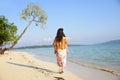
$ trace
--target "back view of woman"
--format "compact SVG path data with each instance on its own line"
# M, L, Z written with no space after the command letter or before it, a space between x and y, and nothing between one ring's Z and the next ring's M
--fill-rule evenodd
M63 31L63 28L59 28L57 32L56 36L54 40L54 44L53 42L55 52L57 59L57 63L59 67L59 72L60 74L64 72L64 68L66 63L66 60L68 52L68 41Z

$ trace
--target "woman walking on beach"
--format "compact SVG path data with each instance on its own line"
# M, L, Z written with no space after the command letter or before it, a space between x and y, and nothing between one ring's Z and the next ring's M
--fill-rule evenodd
M63 28L59 28L57 32L56 36L54 40L54 44L53 42L55 52L57 59L57 63L59 67L59 71L60 75L62 73L64 73L64 69L66 62L66 60L68 52L68 41L63 31Z

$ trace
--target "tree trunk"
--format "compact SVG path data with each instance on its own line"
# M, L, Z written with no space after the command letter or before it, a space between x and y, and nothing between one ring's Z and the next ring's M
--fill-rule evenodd
M4 52L8 49L5 48L4 49L0 49L0 53L1 55L5 53Z
M33 21L34 20L30 21L29 22L29 23L20 35L16 40L14 44L13 42L13 45L6 49L8 50L12 49L17 43L19 40L23 35L26 31Z

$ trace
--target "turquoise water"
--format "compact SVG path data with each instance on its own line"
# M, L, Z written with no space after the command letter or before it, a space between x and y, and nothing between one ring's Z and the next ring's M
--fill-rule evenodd
M68 60L78 64L83 65L89 67L95 68L103 70L114 73L115 74L120 74L120 44L113 44L115 45L111 44L113 45L94 45L78 46L69 46L69 51ZM54 51L53 47L37 47L39 48L35 47L37 48L30 48L16 49L14 50L20 51L29 52L38 56L39 57L41 57L41 55L53 57L55 57L54 55Z
M78 46L72 47L71 45L70 49L69 47L70 51L69 57L75 60L77 60L72 62L76 62L83 65L95 68L104 70L115 73L116 74L120 74L120 45L116 44L118 45L98 45L82 46Z

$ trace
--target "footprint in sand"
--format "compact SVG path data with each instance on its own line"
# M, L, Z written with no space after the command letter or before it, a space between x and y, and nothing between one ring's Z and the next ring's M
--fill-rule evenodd
M54 76L55 80L66 80L64 78L60 77L55 77Z

